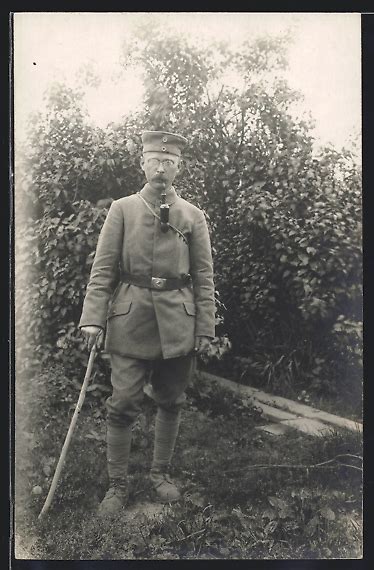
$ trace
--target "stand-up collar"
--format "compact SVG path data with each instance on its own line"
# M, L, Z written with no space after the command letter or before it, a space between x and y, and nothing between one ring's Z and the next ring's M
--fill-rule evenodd
M161 193L153 188L149 183L146 183L140 193L145 200L153 204L153 205L157 205L161 200ZM174 203L178 197L175 190L173 186L166 191L166 203L170 205Z

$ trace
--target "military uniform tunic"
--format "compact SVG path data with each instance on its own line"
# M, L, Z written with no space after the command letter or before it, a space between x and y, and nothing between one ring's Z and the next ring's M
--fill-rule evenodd
M174 358L187 355L193 350L196 335L214 338L215 309L214 298L213 267L209 234L204 214L200 209L178 196L172 186L166 193L166 202L170 205L169 222L183 233L186 239L170 228L166 233L161 232L160 222L147 207L139 196L135 194L113 201L99 237L98 243L79 326L95 325L107 329L105 347L107 352L129 357L148 360ZM118 267L121 271L140 276L168 278L180 278L188 274L192 275L191 286L169 291L149 289L126 283L118 282ZM147 182L140 194L155 212L159 212L160 196Z

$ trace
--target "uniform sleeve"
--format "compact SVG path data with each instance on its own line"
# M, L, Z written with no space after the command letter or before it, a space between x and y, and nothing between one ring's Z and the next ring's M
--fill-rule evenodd
M215 336L215 303L214 294L213 265L209 232L203 212L199 209L191 236L190 247L190 256L191 274L194 288L195 302L197 310L195 336L206 336L212 338Z
M97 247L84 302L79 327L91 325L99 326L105 329L109 301L115 288L118 275L118 270L121 254L124 236L124 218L120 207L113 201L99 236Z

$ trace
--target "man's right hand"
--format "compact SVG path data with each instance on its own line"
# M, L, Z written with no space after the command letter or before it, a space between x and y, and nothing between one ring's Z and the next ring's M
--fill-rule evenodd
M80 329L85 339L87 346L88 350L90 351L96 340L97 349L101 347L103 339L103 329L100 327L91 325L89 326L85 326Z

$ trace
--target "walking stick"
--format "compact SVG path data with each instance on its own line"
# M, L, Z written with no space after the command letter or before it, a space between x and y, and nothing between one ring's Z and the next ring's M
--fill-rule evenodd
M86 372L78 400L62 449L51 485L46 499L38 518L39 519L47 512L51 504L62 470L69 446L77 420L85 398L86 392L90 378L96 353L96 340L91 349Z

